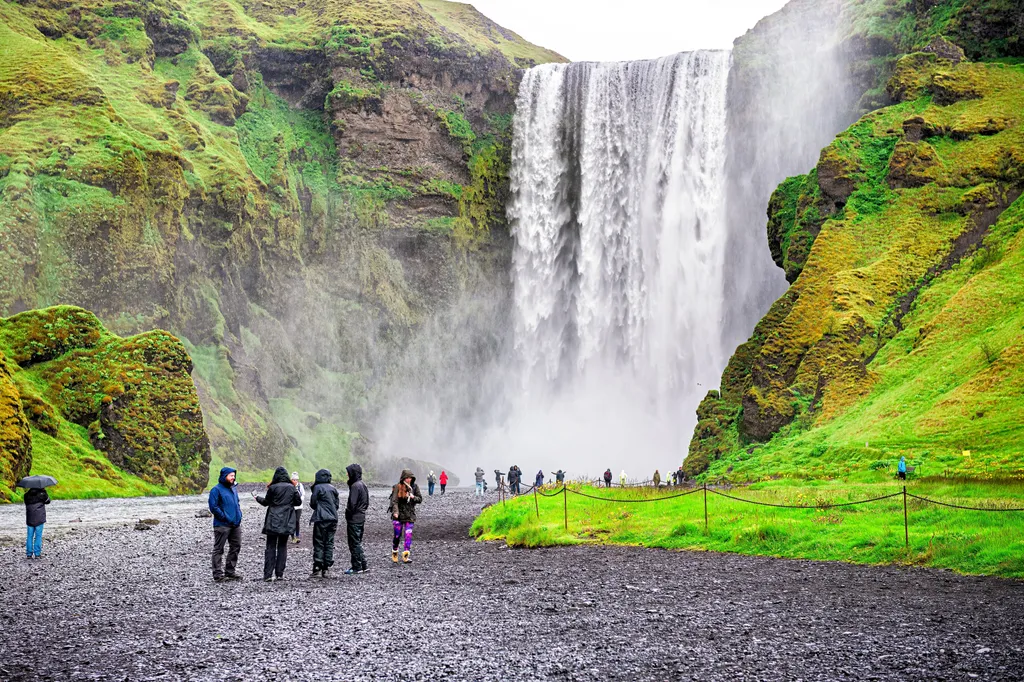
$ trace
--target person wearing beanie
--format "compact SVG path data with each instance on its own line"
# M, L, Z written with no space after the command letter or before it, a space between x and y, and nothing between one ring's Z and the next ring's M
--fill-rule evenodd
M304 487L300 481L298 472L292 472L291 477L291 482L296 488L299 494L299 502L295 507L295 526L292 535L292 541L298 544L301 540L301 524L300 526L302 508L305 495Z

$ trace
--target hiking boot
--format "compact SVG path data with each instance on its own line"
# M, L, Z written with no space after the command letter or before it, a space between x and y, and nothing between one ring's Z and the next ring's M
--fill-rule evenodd
M319 568L314 567L312 571L311 577L315 578L320 576L320 572L321 572Z
M402 554L402 562L405 564L411 564L412 562L411 558L410 557L410 551L404 551Z
M274 582L274 577L272 576L270 577L266 577L262 580L266 583L270 583Z
M214 577L213 579L215 583L221 583L226 581L226 578L222 576L218 577Z
M242 581L243 579L242 577L236 574L227 574L223 577L228 581Z
M321 577L325 579L328 578L328 569L322 569L321 573Z
M360 573L361 571L351 568L344 571L345 576L346 575L354 575Z
M391 559L393 563L397 564L399 560L399 555L398 550L393 550L392 554Z
M369 571L370 570L367 565L363 565L359 571L356 572L361 573L365 573Z

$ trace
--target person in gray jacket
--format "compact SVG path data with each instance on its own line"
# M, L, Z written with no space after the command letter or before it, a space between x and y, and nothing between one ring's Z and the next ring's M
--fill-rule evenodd
M338 521L339 494L332 484L332 473L326 469L321 469L316 474L310 497L310 506L313 511L309 522L313 525L313 567L312 576L327 578L329 569L333 566L334 544Z
M362 546L362 540L365 523L365 516L369 503L369 494L366 486L362 479L362 470L359 464L350 464L346 469L348 476L349 494L345 513L348 543L351 556L351 568L344 572L349 575L364 573L368 570L366 559Z
M481 467L477 467L474 473L475 479L475 495L483 496L484 492L484 484L485 472Z

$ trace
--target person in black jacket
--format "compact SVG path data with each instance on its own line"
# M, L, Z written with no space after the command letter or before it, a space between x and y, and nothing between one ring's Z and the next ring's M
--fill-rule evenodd
M332 473L326 469L321 469L316 474L310 497L310 507L314 510L309 522L313 525L313 577L319 576L326 578L329 570L333 565L334 543L338 520L339 495L332 483Z
M360 465L354 463L347 466L349 493L345 514L347 529L347 536L351 557L351 568L344 572L349 575L367 572L368 568L362 545L362 540L365 522L365 516L369 503L369 494L366 486L362 479L362 470Z
M296 487L292 484L287 470L283 467L277 467L272 480L268 486L265 496L255 496L256 501L262 505L268 507L262 532L266 535L266 542L264 572L264 582L270 582L282 579L286 567L288 539L294 530L294 507L301 504L301 497Z
M46 521L46 505L50 504L50 499L45 489L41 488L32 488L27 491L24 497L26 512L27 535L26 540L26 559L37 559L41 557L43 527Z

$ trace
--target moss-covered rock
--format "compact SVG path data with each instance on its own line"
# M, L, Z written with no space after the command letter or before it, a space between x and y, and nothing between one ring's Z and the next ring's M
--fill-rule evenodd
M14 367L11 398L19 401L18 410L8 415L4 423L22 421L27 434L29 424L45 435L62 440L62 424L69 423L87 430L91 444L118 468L172 492L195 492L207 485L210 450L196 393L191 377L192 362L182 343L167 332L155 331L123 339L109 333L90 312L74 307L63 306L35 311L27 311L0 321L0 349L23 361ZM13 473L27 473L29 458Z
M16 480L28 474L31 467L31 435L28 421L23 410L21 398L4 354L0 350L0 501L9 501L11 487Z

